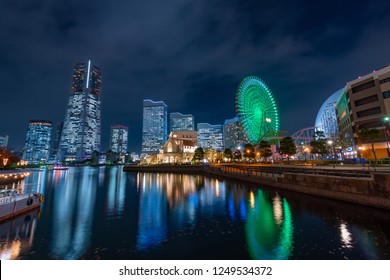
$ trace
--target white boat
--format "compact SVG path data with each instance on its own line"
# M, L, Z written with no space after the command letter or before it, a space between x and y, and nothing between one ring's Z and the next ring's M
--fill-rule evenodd
M15 190L11 189L12 190L4 190L0 191L0 221L2 221L28 211L35 208L40 207L41 203L43 202L44 198L43 194L39 193L34 193L19 195Z
M68 170L69 168L70 167L59 165L55 165L53 168L53 170Z

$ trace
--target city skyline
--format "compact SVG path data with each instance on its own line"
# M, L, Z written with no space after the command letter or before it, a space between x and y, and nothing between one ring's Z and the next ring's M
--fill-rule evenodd
M172 112L187 112L192 114L198 123L222 123L225 119L235 116L234 96L239 82L248 75L256 75L265 81L272 91L279 107L281 130L288 130L290 135L300 129L312 126L319 108L328 97L347 82L390 63L389 45L390 41L386 27L390 22L390 4L386 1L371 3L364 1L328 1L324 3L314 3L307 1L273 3L253 1L242 2L228 1L173 1L163 6L159 2L141 3L104 3L97 0L94 6L75 2L55 0L49 2L11 4L6 2L0 3L0 12L4 23L0 28L0 34L7 39L1 46L2 107L0 118L6 121L0 122L0 135L9 135L8 147L22 149L24 142L26 125L30 119L47 119L57 124L62 121L71 84L71 69L76 62L90 59L100 66L104 76L102 102L102 150L108 150L110 125L120 123L129 127L129 151L140 150L142 135L142 99L164 100ZM133 11L144 11L141 17Z

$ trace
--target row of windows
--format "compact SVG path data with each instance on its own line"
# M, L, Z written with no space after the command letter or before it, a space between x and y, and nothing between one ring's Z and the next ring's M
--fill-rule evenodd
M370 116L378 114L382 113L381 112L381 111L380 107L376 107L372 108L364 110L357 112L357 116L358 118Z
M195 139L197 137L192 137L195 135L180 135L182 139L183 138ZM172 136L175 138L178 136L175 134Z
M368 129L382 127L383 125L381 121L371 121L373 122L369 122L359 125L359 129Z
M378 101L378 97L376 93L375 95L373 95L354 101L355 107L361 106L367 104L377 101Z
M390 77L380 80L380 84L381 84L385 83L390 82Z
M352 87L352 92L355 93L365 90L370 88L375 87L375 83L373 79L372 81L367 82L363 84L357 86L353 88Z
M345 129L349 124L350 126L350 122L351 123L349 118L346 118L345 121L343 121L340 125L340 130L341 130Z

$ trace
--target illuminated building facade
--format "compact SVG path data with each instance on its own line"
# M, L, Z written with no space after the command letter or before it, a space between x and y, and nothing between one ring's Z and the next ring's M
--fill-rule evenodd
M338 127L339 134L341 139L345 139L344 145L346 145L344 155L349 158L353 158L356 157L355 142L353 135L353 130L350 116L350 112L347 99L346 90L344 90L341 95L336 105L336 112Z
M147 99L143 101L143 119L142 142L142 153L147 154L158 154L159 150L164 144L167 139L167 105L162 101L154 101Z
M193 157L195 151L197 147L198 136L198 132L194 130L189 131L177 131L171 132L166 142L162 148L157 156L157 162L168 163L190 163Z
M51 144L50 159L51 161L55 161L56 158L58 153L59 147L62 131L63 125L63 121L55 126L53 126L53 130Z
M234 149L245 145L248 141L238 117L233 118L225 120L225 122L223 126L223 145L225 149L229 148L230 149Z
M7 135L1 135L0 138L0 147L7 147L8 143L9 136Z
M31 120L28 125L23 155L23 159L29 163L33 164L46 163L49 158L51 145L52 127L52 122L44 120Z
M170 113L170 132L175 131L190 131L194 130L194 118L192 114L183 114L176 112L174 113Z
M222 151L223 147L223 132L222 125L213 125L206 123L199 123L197 124L198 136L198 146L204 148L202 149L206 149L210 148L216 151Z
M339 135L338 128L336 112L336 105L344 89L340 89L331 95L321 106L316 118L315 124L316 130L323 131L326 138L332 138Z
M119 125L113 125L112 127L111 125L110 142L110 150L115 153L121 154L125 154L127 152L128 140L128 128L127 126Z
M73 75L72 87L66 112L63 129L59 146L58 159L68 161L81 161L90 158L93 151L100 151L101 131L101 70L97 66L91 65L91 60L86 63L77 63L74 68Z
M348 82L346 86L346 98L350 112L350 121L354 137L358 139L358 146L366 150L361 156L372 160L375 157L371 151L371 141L367 139L362 139L359 135L362 129L376 129L380 131L381 135L381 139L376 139L375 142L376 155L378 159L390 157L390 149L389 145L390 133L390 65L377 70L371 73Z

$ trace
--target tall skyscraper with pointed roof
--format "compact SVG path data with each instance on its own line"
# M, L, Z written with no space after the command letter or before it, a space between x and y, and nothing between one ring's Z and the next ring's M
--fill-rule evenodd
M91 60L86 63L77 63L74 68L73 73L72 87L66 112L58 153L58 160L63 161L82 161L90 158L93 151L100 151L101 131L101 71L99 67L91 64Z

